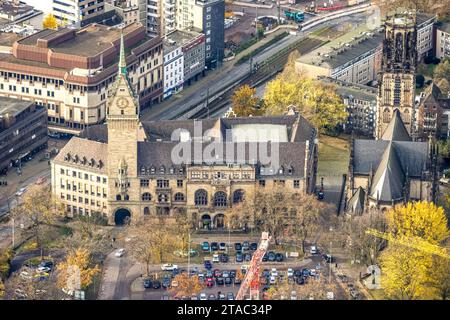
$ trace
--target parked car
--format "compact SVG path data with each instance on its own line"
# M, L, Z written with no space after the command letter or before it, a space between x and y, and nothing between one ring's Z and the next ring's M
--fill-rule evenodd
M45 267L46 266L41 266L39 267L35 270L39 273L47 273L51 271L51 268Z
M276 284L276 277L274 276L270 276L269 282L271 285Z
M151 279L150 279L146 278L148 279L144 279L143 284L144 288L148 289L153 287L153 283L152 283Z
M222 277L227 278L225 277L230 277L230 274L228 270L224 270L222 273Z
M28 187L25 187L21 188L17 191L15 195L17 196L21 196L22 195L26 192L27 188Z
M214 275L213 276L213 271L209 269L210 270L206 270L206 277L209 278L213 277Z
M310 249L310 254L317 254L318 252L317 247L315 246L311 246Z
M162 270L165 271L173 271L174 269L178 269L178 266L170 263L166 263L168 264L163 264L161 267Z
M225 285L230 286L232 283L232 279L230 277L226 277L224 278L225 280Z
M228 292L227 295L227 300L234 300L234 294L232 292Z
M121 248L122 249L118 249L115 254L115 257L122 257L125 253L125 249Z
M224 278L220 277L216 278L216 285L224 285Z
M218 296L218 300L227 300L225 298L225 294L219 294Z
M178 287L179 284L177 280L172 280L171 285L172 288Z
M232 277L232 278L236 277L236 270L230 270L229 273L230 273L230 277Z
M210 250L210 247L209 242L205 242L207 241L203 242L202 243L201 248L202 246L202 251L207 252L211 251Z
M221 251L225 251L226 249L226 243L222 242L220 243L219 244L219 250Z
M234 285L240 285L241 283L241 279L237 278L235 278L233 279Z
M196 294L192 294L191 297L190 301L191 300L199 300L197 295Z
M236 262L243 262L243 257L242 253L238 252L237 254L236 252Z
M171 283L171 279L169 277L165 277L162 282L162 286L163 288L167 289L169 288Z
M228 254L221 254L219 257L220 262L225 263L227 263L229 261L229 257Z
M329 254L323 254L322 256L324 260L328 263L332 263L335 262L335 258Z
M200 293L199 298L199 300L207 300L207 298L206 293Z
M252 254L250 253L246 253L244 256L244 260L248 262L252 260Z
M216 300L216 296L214 294L210 294L208 297L208 300Z
M155 280L154 282L153 280L153 289L160 289L161 287L161 282L159 280Z
M262 260L263 262L267 262L268 260L268 253L266 252L263 257Z
M217 277L221 277L222 273L219 269L214 269L213 276L217 278Z
M213 257L212 262L214 263L218 263L220 261L219 258L219 254L214 254Z
M241 243L236 243L235 242L234 247L236 251L241 251L242 250L242 246Z
M206 286L208 287L212 287L214 286L214 282L213 278L207 278L206 281Z
M211 251L217 251L219 248L219 246L217 242L212 242L210 248L211 246Z
M291 291L291 295L290 299L293 300L297 300L297 292L295 291Z
M251 243L250 246L250 250L254 250L253 251L257 250L258 246L258 244L256 243Z
M276 254L273 252L268 252L268 261L273 262L276 260Z
M284 255L281 253L276 253L275 256L275 260L278 262L282 262L284 259Z
M170 300L170 295L166 294L163 294L162 298L160 299L163 300Z
M270 275L273 276L277 277L278 276L278 272L276 268L272 268L270 272Z
M299 269L295 269L294 272L294 277L301 277L302 275L302 271Z
M305 278L302 276L296 278L296 282L298 285L302 285L305 284Z
M209 260L205 260L207 261L204 261L204 265L205 269L210 269L212 268L212 264Z
M262 273L262 276L266 278L268 278L270 276L270 272L269 269L264 269Z
M52 261L43 261L39 263L38 267L46 267L52 269L54 264L53 263Z
M287 272L287 276L289 277L293 277L294 275L294 270L292 268L288 268Z
M244 241L242 244L242 250L246 251L250 249L250 245L249 241Z

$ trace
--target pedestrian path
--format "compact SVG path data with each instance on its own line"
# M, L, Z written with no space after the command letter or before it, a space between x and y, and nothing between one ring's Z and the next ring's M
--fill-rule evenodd
M109 254L105 260L103 273L101 285L98 296L98 300L113 300L116 286L119 275L120 267L120 259L114 256L115 250Z

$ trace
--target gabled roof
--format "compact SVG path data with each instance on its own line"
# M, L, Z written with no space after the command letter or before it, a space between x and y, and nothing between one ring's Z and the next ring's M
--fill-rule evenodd
M359 215L363 213L364 209L365 198L366 194L365 190L361 187L359 187L354 193L348 202L348 207L347 211L350 213L357 214Z
M388 126L384 132L380 140L397 141L411 141L411 138L402 120L400 115L400 111L398 109L394 109L394 114Z
M381 201L390 201L402 198L403 196L403 188L405 180L405 174L398 156L392 142L391 141L383 154L379 165L375 173L370 192L370 196Z

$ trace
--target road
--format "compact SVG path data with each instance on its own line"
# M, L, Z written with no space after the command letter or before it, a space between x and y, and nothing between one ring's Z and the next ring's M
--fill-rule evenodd
M249 63L245 63L238 65L234 65L232 69L225 72L219 81L212 82L209 86L196 91L190 92L188 94L181 92L181 98L176 99L163 110L157 113L152 109L145 110L141 117L144 120L161 120L176 119L182 114L205 101L208 94L207 91L211 93L220 91L231 86L241 79L250 72L250 67ZM297 35L289 35L278 42L267 48L253 58L253 63L261 63L281 50L299 40L306 37L316 30L328 26L335 26L347 22L351 22L355 24L365 22L366 14L360 13L330 21L314 27L306 31L297 32Z

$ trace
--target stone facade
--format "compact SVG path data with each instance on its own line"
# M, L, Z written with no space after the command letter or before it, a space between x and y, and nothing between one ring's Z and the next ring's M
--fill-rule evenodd
M415 14L411 13L395 12L387 17L385 24L385 35L383 45L383 50L382 71L380 77L380 82L377 102L376 131L376 138L380 139L393 117L395 110L399 110L403 121L407 129L409 134L414 135L415 111L415 73L417 65L417 31Z

